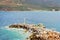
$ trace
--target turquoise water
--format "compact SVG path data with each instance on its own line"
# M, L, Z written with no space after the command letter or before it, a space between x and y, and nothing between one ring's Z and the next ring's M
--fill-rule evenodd
M29 33L28 32L26 33L22 30L17 31L19 30L17 29L10 30L4 29L0 29L0 40L26 40L27 36L28 38Z
M25 40L29 33L25 33L22 31L15 30L14 32L14 30L10 30L4 29L5 26L7 26L11 24L19 23L23 23L24 22L24 18L26 18L26 23L33 24L34 23L35 24L42 23L48 28L53 29L60 32L60 12L58 10L58 12L44 11L45 12L41 11L42 12L36 11L9 11L11 12L7 11L0 11L0 28L2 28L3 26L3 29L0 29L0 40Z

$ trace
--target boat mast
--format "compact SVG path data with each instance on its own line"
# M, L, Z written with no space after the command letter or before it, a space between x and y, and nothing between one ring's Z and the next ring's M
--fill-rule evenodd
M26 23L26 18L24 18L24 26Z

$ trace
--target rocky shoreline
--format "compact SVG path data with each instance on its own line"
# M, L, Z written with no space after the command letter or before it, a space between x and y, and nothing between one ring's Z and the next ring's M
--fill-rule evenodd
M36 24L38 25L32 24L12 24L14 25L10 25L9 28L21 28L25 29L33 34L29 34L31 35L26 39L29 40L60 40L60 33L58 32L47 29L45 27L43 24Z

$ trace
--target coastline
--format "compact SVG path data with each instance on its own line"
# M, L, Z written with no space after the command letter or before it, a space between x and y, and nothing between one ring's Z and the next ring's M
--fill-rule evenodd
M24 32L30 32L31 33L29 37L28 36L27 40L60 40L60 32L57 32L52 30L46 29L44 25L42 24L38 24L38 26L33 24L12 24L14 25L10 25L9 28L17 28L17 29L21 28L27 31Z

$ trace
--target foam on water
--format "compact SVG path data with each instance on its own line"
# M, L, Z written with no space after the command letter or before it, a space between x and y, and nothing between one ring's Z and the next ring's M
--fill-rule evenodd
M0 28L0 40L26 40L26 39L29 35L31 33L27 32L25 33L23 29L10 28L11 29L7 28Z

